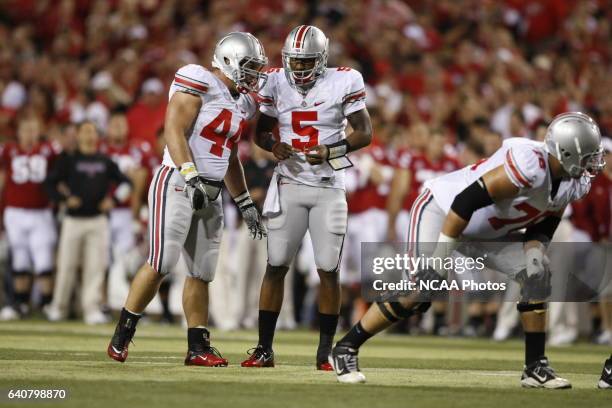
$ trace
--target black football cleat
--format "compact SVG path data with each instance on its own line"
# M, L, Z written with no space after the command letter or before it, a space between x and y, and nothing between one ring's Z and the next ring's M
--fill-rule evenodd
M337 345L332 349L332 353L329 357L329 362L335 371L338 381L342 383L363 383L367 381L364 375L360 370L358 363L358 350L349 346Z
M571 383L566 379L559 377L550 366L547 358L545 356L525 367L521 379L521 385L526 388L566 389L571 388Z
M127 358L129 345L133 338L135 331L136 322L131 319L128 319L123 326L118 322L113 336L107 348L107 354L112 359L123 363Z
M597 385L599 389L612 389L612 357L611 357L605 361L604 367L602 371L601 377Z

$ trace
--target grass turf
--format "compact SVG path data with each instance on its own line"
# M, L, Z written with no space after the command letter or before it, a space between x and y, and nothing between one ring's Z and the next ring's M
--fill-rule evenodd
M276 369L245 369L238 367L247 350L256 343L256 334L251 331L219 333L213 329L213 342L231 362L228 368L184 367L183 360L186 347L185 331L177 327L146 325L140 326L126 364L119 364L107 358L105 350L113 330L111 326L88 327L78 323L53 323L25 321L0 324L0 389L5 395L8 389L68 389L69 396L66 400L43 404L64 407L175 407L190 406L223 407L390 407L399 406L422 407L449 405L453 407L599 407L610 406L612 392L594 389L609 348L584 343L566 348L550 348L547 353L555 369L573 383L573 389L556 391L520 389L519 382L523 353L522 342L495 343L488 340L456 339L428 337L378 336L362 348L360 363L369 383L363 385L337 384L333 374L314 370L314 357L318 335L311 332L278 332L275 341ZM26 402L10 403L0 394L0 406L29 406Z

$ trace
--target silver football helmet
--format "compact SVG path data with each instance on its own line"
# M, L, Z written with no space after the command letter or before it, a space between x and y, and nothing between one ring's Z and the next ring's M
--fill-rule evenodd
M236 84L238 91L242 93L253 92L257 92L260 88L264 86L267 76L262 70L268 62L263 46L257 38L250 33L238 32L232 32L220 39L216 45L212 62L212 66L219 69L222 73Z
M282 51L282 56L284 71L287 79L290 84L300 92L303 93L311 87L314 83L325 71L327 67L328 49L329 40L321 30L315 26L301 25L292 30L286 38Z
M602 171L605 165L600 131L596 123L586 114L579 112L568 112L556 116L549 126L544 140L547 152L559 160L564 170L573 178L580 178L584 176L592 178Z

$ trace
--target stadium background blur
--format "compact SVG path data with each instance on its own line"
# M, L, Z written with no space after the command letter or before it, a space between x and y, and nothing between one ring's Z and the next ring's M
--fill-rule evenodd
M199 63L209 68L213 46L224 32L250 31L262 41L272 67L281 66L280 51L288 30L302 23L317 25L330 38L329 65L358 68L367 83L367 104L373 119L375 141L370 149L354 155L348 192L350 214L349 233L343 266L344 326L355 320L365 307L359 296L358 251L360 242L402 239L410 200L424 179L489 156L507 136L541 139L547 122L558 113L576 109L590 114L599 124L604 136L612 130L611 26L612 6L607 0L464 0L279 1L271 0L208 1L148 0L10 0L0 3L0 144L15 141L19 122L35 118L41 125L41 137L67 153L75 149L75 122L93 121L104 139L112 112L126 113L128 144L147 160L133 160L150 174L161 160L163 123L169 85L177 68L187 63ZM255 328L259 285L265 262L265 246L249 242L231 200L226 200L226 227L216 280L211 286L212 317L218 329ZM492 335L497 324L496 339L509 337L517 318L513 310L497 300L489 303L438 305L434 314L397 330L472 335ZM284 328L316 327L316 275L306 241L288 283L291 287L279 325ZM125 224L136 236L133 248L122 248L112 256L104 297L104 311L118 310L127 292L129 278L146 255L146 226L139 220ZM551 315L552 337L560 344L574 341L579 332L610 342L610 333L601 335L597 305L559 304ZM564 222L559 240L571 242L587 240L600 241L610 239L610 206L593 213L587 204L578 204ZM240 148L253 198L262 204L272 159L251 146L250 136L242 141ZM178 270L167 284L162 297L149 310L151 320L173 321L180 313L181 274ZM4 305L12 304L9 255L3 234L2 257ZM137 207L146 205L146 196L134 197ZM34 287L34 310L41 300ZM609 188L605 174L599 192ZM63 209L56 210L59 227ZM398 217L389 224L389 211Z

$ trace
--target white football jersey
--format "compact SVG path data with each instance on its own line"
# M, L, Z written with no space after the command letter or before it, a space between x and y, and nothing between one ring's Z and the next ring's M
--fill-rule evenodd
M191 64L182 67L176 73L169 91L169 99L176 92L186 92L199 96L202 100L202 105L188 140L195 164L200 175L208 179L221 181L224 177L228 166L228 161L232 147L238 142L247 120L253 116L257 109L257 105L252 95L241 95L235 100L226 85L212 73L200 65ZM172 167L179 167L182 163L175 164L172 160L166 145L164 153L163 164Z
M522 138L509 138L504 141L502 147L490 157L475 164L426 182L425 187L430 189L438 205L447 213L456 195L483 175L493 169L502 166L512 183L520 189L517 197L500 201L475 211L463 235L475 239L492 239L501 237L539 221L543 218L559 211L572 202L584 196L590 188L589 178L562 180L555 196L551 199L552 182L544 143Z
M320 144L332 144L344 139L348 115L365 108L365 89L362 76L357 70L341 67L339 68L328 68L306 95L301 94L289 84L282 68L273 68L268 71L268 81L258 94L261 113L278 119L280 140L302 151ZM306 161L304 153L300 153L278 163L276 170L279 174L304 184L318 187L345 188L345 170L334 171L326 161L320 165L311 165Z

